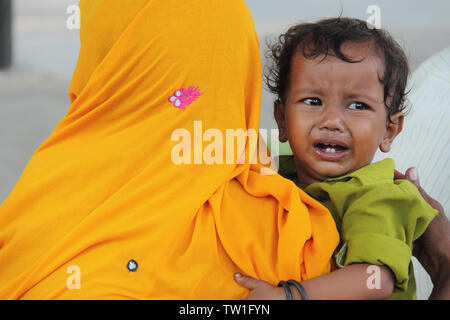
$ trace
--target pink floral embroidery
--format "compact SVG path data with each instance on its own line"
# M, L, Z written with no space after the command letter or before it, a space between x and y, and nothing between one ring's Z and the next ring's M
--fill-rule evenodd
M186 89L183 88L176 91L174 93L168 100L169 100L169 102L173 103L174 107L181 109L185 109L185 107L196 101L200 96L204 94L205 93L200 93L198 87L195 87L195 88L191 86Z

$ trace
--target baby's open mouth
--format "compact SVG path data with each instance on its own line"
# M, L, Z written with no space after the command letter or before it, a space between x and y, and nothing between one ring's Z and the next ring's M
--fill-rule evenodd
M315 146L314 147L322 151L331 153L342 152L348 149L348 148L342 145L336 144L317 143L313 145Z
M320 160L325 161L337 162L342 160L350 155L350 149L344 140L336 139L330 139L325 138L321 139L317 139L313 144L314 150L317 156Z

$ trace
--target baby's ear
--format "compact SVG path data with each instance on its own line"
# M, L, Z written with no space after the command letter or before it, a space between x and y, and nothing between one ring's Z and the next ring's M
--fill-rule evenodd
M384 137L382 142L379 147L382 152L389 152L391 148L392 143L397 135L401 132L403 127L404 117L403 113L399 112L396 113L390 116L391 121L387 120L387 129Z
M278 126L279 132L279 141L281 142L285 142L288 140L286 127L285 122L285 108L281 101L277 99L274 103L274 116Z

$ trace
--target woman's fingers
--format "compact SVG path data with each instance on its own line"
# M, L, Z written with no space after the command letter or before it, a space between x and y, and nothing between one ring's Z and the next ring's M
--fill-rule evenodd
M394 173L394 178L395 180L404 179L402 180L407 179L406 176L397 170L395 170Z
M394 178L397 179L405 179L409 181L416 186L419 191L424 199L428 202L429 202L429 196L422 187L421 187L419 178L418 171L415 167L410 167L412 168L407 169L404 175L399 172L396 169L394 173Z
M421 187L418 172L416 168L412 167L413 168L410 168L405 172L405 176L407 180L408 180L415 185L418 189L423 198L425 199L430 206L439 211L440 214L444 215L444 210L441 204L436 200L427 194L427 192Z
M405 176L407 180L408 180L415 185L421 194L424 199L428 202L430 202L428 200L429 196L421 186L417 169L415 167L411 167L405 172Z
M257 280L248 276L243 275L235 272L234 277L237 283L245 287L246 288L251 290L256 289L260 281L261 280Z
M421 188L419 178L417 169L414 167L410 167L405 173L406 179L410 181L411 182L417 186L415 187Z
M417 169L414 167L410 167L412 168L407 169L405 173L406 174L403 174L400 172L396 170L394 172L394 179L398 180L399 179L408 180L419 188L420 187L420 183Z

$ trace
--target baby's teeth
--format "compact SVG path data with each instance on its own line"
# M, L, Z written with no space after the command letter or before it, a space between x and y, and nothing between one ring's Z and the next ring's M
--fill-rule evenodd
M337 151L333 148L326 148L326 152L328 152L333 153Z

